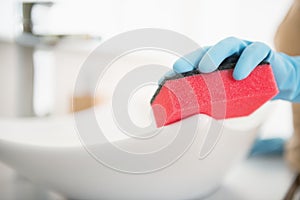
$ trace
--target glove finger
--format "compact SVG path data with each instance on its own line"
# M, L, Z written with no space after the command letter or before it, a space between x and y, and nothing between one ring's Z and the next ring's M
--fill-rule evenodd
M165 79L173 76L177 73L172 70L171 70L167 72L166 72L163 77L160 78L158 82L159 86L163 81Z
M201 72L205 73L209 73L216 70L223 60L232 55L236 53L240 53L250 42L241 40L233 37L229 37L219 42L208 50L199 63L198 67Z
M271 50L268 46L263 43L259 42L255 42L251 44L246 48L245 48L240 57L235 67L233 74L234 79L239 80L241 80L247 77L254 69L260 62L267 58Z
M198 49L180 58L175 62L173 66L173 70L178 73L182 73L190 71L196 69L200 60L202 59L203 55L207 52L210 47L204 47L199 49Z

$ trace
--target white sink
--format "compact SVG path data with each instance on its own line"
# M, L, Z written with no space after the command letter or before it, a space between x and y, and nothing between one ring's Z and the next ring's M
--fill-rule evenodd
M100 162L88 152L77 132L76 126L73 115L61 117L18 119L0 119L0 160L13 168L26 177L37 183L54 190L72 199L182 199L197 199L208 195L217 190L224 176L235 163L245 157L257 133L257 129L264 120L269 111L268 104L248 117L231 120L226 120L217 143L206 158L200 159L201 148L207 141L206 134L209 127L219 129L221 122L204 115L197 115L165 127L162 133L169 136L159 138L164 142L173 138L177 128L181 125L191 126L191 132L195 120L199 120L194 140L186 151L169 165L166 165L159 169L142 173L123 172ZM135 151L147 152L152 148L160 145L156 141L147 143L138 144L133 138L115 137L113 125L111 134L105 135L111 140L112 144ZM108 104L96 108L97 118L104 123L108 124L107 118ZM87 117L94 110L90 109L77 114L77 117ZM93 145L105 149L107 144L102 141L94 141ZM192 134L187 130L185 134ZM124 159L125 163L130 162ZM110 156L114 156L113 151Z

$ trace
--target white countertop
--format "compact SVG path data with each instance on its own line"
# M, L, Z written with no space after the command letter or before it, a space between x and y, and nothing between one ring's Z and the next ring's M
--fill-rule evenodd
M223 185L216 192L206 199L209 200L263 200L268 199L277 200L281 200L284 196L294 178L294 175L288 168L281 157L275 156L269 157L259 157L247 159L242 163L233 168L224 181ZM19 176L11 169L0 163L0 200L19 200L20 198L23 200L63 200L66 199L60 196L33 185L25 179Z
M295 176L293 172L289 170L287 164L283 161L282 157L276 156L272 156L268 157L256 157L248 159L244 162L237 166L232 169L230 174L226 178L221 188L214 194L206 200L264 200L268 199L273 200L282 200L285 194L293 181Z

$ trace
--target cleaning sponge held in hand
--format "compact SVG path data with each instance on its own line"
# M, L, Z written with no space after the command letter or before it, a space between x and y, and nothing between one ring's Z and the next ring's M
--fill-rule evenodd
M279 92L274 78L271 66L267 63L263 62L257 66L247 78L240 81L233 79L232 75L234 67L238 58L234 57L229 57L220 65L217 71L207 74L203 74L196 70L181 74L177 74L162 81L151 100L151 104L157 127L159 127L173 123L196 114L206 114L216 119L223 119L246 116L252 113L266 102L272 98Z

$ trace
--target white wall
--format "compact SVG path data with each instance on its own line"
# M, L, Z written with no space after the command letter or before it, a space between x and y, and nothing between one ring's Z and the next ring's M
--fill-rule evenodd
M0 116L11 116L9 117L15 116L16 112L16 87L17 81L16 70L17 63L15 57L16 50L14 45L10 43L6 42L0 42Z
M182 0L95 0L53 0L58 3L51 10L43 9L37 10L35 13L37 23L42 21L45 25L38 26L36 30L40 32L63 33L78 33L87 32L93 34L100 35L106 38L124 31L144 27L154 27L171 29L185 34L197 41L202 45L212 44L225 37L231 35L252 40L260 40L272 45L272 38L278 24L284 16L293 0L266 0L262 1L256 0L192 0L188 1ZM0 38L12 38L14 30L18 28L18 20L17 16L18 10L16 7L21 0L0 0ZM47 16L43 15L47 12Z
M16 20L15 15L14 0L0 0L0 38L2 38L6 40L12 40L13 38L13 34L15 27L15 22Z
M213 44L222 39L229 36L236 36L245 39L262 41L272 46L273 44L273 36L276 30L276 28L286 13L292 1L290 0L286 1L280 0L275 2L271 0L266 0L262 1L256 0L228 0L224 1L216 0L201 0L199 4L198 8L194 8L195 12L190 14L187 18L191 21L189 31L195 40L199 41L199 43L204 45Z

